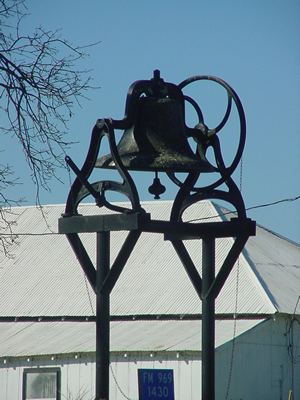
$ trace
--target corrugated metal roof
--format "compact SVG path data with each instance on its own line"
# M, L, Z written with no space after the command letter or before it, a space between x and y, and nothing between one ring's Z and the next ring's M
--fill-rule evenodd
M14 255L13 260L1 255L0 264L0 316L22 316L93 315L95 308L95 297L65 236L57 234L57 222L64 209L62 205L43 206L43 214L37 207L17 207L12 209L12 217L16 222L14 230L19 235L11 250ZM258 227L257 236L250 239L225 284L216 302L216 313L226 313L271 314L277 311L285 313L293 313L300 293L300 246L277 236L262 227ZM123 315L130 314L201 314L201 303L179 259L170 243L163 240L163 236L158 234L143 233L111 295L111 314ZM149 334L139 341L138 337L145 332L145 325L153 327L153 335L162 335L161 347L165 348L173 343L180 337L180 322L171 321L159 323L140 321L132 324L128 330L126 322L114 323L113 331L121 330L115 337L113 347L119 348L118 341L121 336L123 343L132 343L132 350L139 342L142 348L157 346L157 340L151 341ZM1 335L8 335L0 340L0 348L11 340L23 339L26 350L33 344L32 335L22 336L29 331L39 332L44 325L24 324L24 332L19 324L12 325L1 322ZM208 218L214 221L221 221L221 209L210 202L203 202L187 210L185 220ZM65 341L65 347L76 348L76 339L73 343L65 339L68 334L65 323L48 323L47 328L48 341L56 344L56 331L58 341ZM171 202L143 202L144 207L155 219L168 219L170 211ZM218 270L230 248L234 239L217 239L217 249L216 260ZM188 250L201 274L201 241L186 241ZM111 241L111 259L114 260L126 235L124 232L114 232ZM82 234L82 239L92 260L95 261L95 234ZM189 321L188 329L182 327L182 335L186 335L182 342L184 347L193 348L195 344L191 344L187 338L190 331L193 336L193 326L199 326L199 322ZM80 207L80 213L90 215L104 212L93 205L85 204ZM72 323L72 329L80 330L69 337L79 336L83 349L87 333L82 333L83 325ZM163 323L165 332L174 328L174 335L159 333ZM246 321L244 326L249 327L258 322ZM217 322L226 326L229 322Z
M95 296L88 284L75 256L66 238L62 235L38 236L20 236L13 249L14 259L1 258L2 269L0 287L1 298L0 315L91 315L95 305ZM112 293L111 300L111 314L134 314L201 313L201 303L182 265L171 244L163 239L162 235L143 232L123 272ZM247 259L241 255L239 262L239 274L238 289L236 282L236 265L225 284L221 295L216 302L216 313L273 313L275 309L256 278ZM63 211L63 206L45 206L43 209L44 215L35 207L22 207L14 209L14 214L19 214L15 229L19 234L57 232L57 221ZM150 202L143 204L155 219L168 219L170 202ZM189 210L186 219L203 218L211 217L217 214L214 206L207 201L204 205ZM217 267L221 265L232 244L232 239L219 239L217 243L217 253L216 257ZM192 240L185 243L201 274L201 241ZM116 232L112 234L111 259L114 259L125 237L126 232ZM95 234L83 234L82 238L90 256L95 260ZM93 205L83 205L80 210L83 214L92 214L99 210ZM235 297L236 289L239 293L238 306L236 311ZM255 243L260 237L253 239Z
M278 312L290 314L300 314L300 305L299 301L300 295L300 245L286 239L276 234L261 227L257 227L257 240L250 238L245 252L246 258L251 268L261 285L263 289L274 305Z
M29 323L0 323L0 357L19 357L37 355L49 355L53 354L95 352L95 324L90 322L79 323L73 322L57 322L47 323L41 322ZM174 351L201 351L201 321L132 321L130 322L111 322L111 351L147 351L151 352ZM216 321L216 347L232 339L234 330L233 321ZM238 320L237 324L236 335L239 335L257 325L260 321Z

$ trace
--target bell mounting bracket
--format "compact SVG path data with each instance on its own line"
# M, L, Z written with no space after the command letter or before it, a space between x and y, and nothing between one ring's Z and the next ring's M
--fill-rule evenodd
M192 137L198 145L194 155L206 154L208 147L212 148L216 166L211 165L218 176L214 183L204 186L197 186L202 171L190 171L182 182L171 172L165 172L169 178L179 189L173 204L170 217L170 221L180 221L185 210L192 205L202 200L213 199L218 199L226 201L234 206L239 217L246 217L245 206L240 192L231 176L236 169L241 158L245 144L246 132L246 123L243 108L239 98L236 93L225 81L213 76L196 76L186 79L178 85L164 82L157 69L152 79L136 81L129 88L126 101L125 114L123 120L105 119L98 120L92 131L91 140L86 159L80 170L70 157L66 156L66 162L77 176L69 192L65 210L65 216L77 215L78 206L82 200L91 195L98 207L105 207L113 211L128 214L143 211L136 186L130 174L123 164L116 145L115 129L120 130L129 129L134 123L138 110L138 103L141 96L171 97L180 102L189 102L195 110L198 118L198 124L193 128L186 126L187 137ZM200 107L194 99L189 96L183 94L182 90L187 86L195 81L211 81L223 87L227 93L227 106L224 116L219 124L210 130L205 123L203 113ZM230 165L226 167L221 151L220 141L217 135L226 125L232 110L232 102L236 107L239 119L239 140L236 153ZM122 183L110 180L103 180L92 183L88 181L95 167L103 137L107 137L111 156L114 162L114 167L122 178ZM106 195L107 191L114 191L126 196L132 207L124 207L114 204L107 200ZM164 191L164 187L160 184L156 174L155 185L150 188L156 199ZM227 191L219 189L221 185L227 186ZM159 189L160 193L153 193Z

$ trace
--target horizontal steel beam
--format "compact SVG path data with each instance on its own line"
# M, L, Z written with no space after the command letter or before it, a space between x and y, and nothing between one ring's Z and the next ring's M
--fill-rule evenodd
M105 232L112 231L118 231L122 230L127 231L140 229L141 221L149 220L149 214L134 213L132 214L118 214L96 215L87 216L79 215L67 217L63 217L59 218L58 223L58 232L62 234L79 233Z
M139 230L143 232L160 233L165 235L165 240L184 240L199 239L205 237L220 238L224 237L251 236L255 235L256 225L255 221L247 218L243 219L234 218L229 221L197 223L179 222L156 220L150 219L150 214L134 213L132 214L116 214L100 215L63 217L59 219L59 233L65 234L91 232L114 231L122 231Z
M165 235L165 240L192 240L211 237L212 238L237 237L241 235L254 236L256 229L256 223L250 219L233 219L229 221L204 223L183 223L178 222L169 227L160 224L161 221L150 221L149 226L154 230L161 226L162 231Z

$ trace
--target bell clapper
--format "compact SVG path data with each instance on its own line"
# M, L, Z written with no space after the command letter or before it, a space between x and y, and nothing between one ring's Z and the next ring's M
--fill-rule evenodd
M150 185L148 189L149 193L154 195L154 199L160 199L160 195L164 193L166 190L165 186L161 184L160 180L158 177L158 173L159 172L155 171L155 177L154 177L152 185Z

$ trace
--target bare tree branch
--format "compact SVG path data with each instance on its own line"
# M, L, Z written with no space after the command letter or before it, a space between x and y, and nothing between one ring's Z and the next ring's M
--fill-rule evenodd
M50 31L39 27L29 35L21 33L22 21L27 12L25 0L0 0L0 133L10 135L16 138L22 149L27 163L31 171L31 177L36 187L37 202L41 188L49 189L49 180L57 176L57 168L65 167L64 154L67 146L71 143L67 136L67 124L72 114L72 109L75 104L79 104L88 89L92 89L90 71L77 68L79 62L85 59L87 47L74 46L62 37L59 31ZM13 166L0 166L0 209L14 202L5 197L5 189L9 188L12 183L11 177Z
M69 119L72 115L72 108L75 103L79 103L86 90L91 88L91 80L89 76L89 71L76 69L75 64L86 56L84 47L73 46L59 36L59 32L46 31L40 27L31 35L23 36L15 29L15 38L11 33L5 34L2 28L0 36L0 108L7 116L6 123L1 123L0 128L2 132L13 134L17 137L23 149L26 160L31 169L33 181L37 185L48 188L48 182L55 174L56 168L63 165L63 157L64 151L69 142L66 138L66 126ZM24 1L12 1L0 0L0 21L13 15L19 19L24 15L19 9L24 5Z

